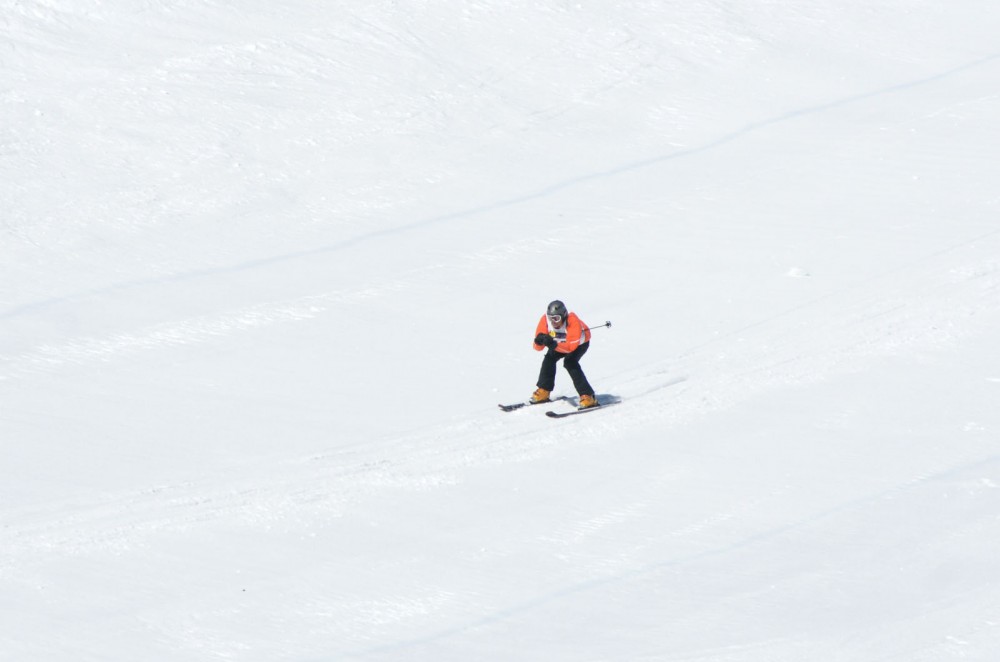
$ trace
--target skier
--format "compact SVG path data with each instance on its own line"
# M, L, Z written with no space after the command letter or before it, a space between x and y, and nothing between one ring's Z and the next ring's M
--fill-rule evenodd
M591 332L588 326L573 312L568 312L564 303L558 299L548 304L547 311L540 319L537 325L533 348L537 351L548 350L543 358L536 389L529 400L533 403L547 402L554 387L557 363L560 359L564 359L563 365L572 378L574 386L579 395L579 408L584 409L599 406L594 390L588 382L580 365L580 360L589 348Z

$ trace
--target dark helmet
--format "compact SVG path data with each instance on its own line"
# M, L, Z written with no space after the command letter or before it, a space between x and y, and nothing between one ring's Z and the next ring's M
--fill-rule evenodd
M548 304L547 311L547 315L550 317L558 317L560 320L565 319L568 313L566 306L561 300L554 300Z

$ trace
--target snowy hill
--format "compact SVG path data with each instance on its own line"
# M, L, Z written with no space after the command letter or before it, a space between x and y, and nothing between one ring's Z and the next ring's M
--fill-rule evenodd
M1000 185L1000 6L984 0L597 2L372 3L6 0L0 9L0 660L90 661L179 660L697 660L701 662L997 660L1000 649ZM504 414L494 405L524 399L534 389L541 356L530 349L535 322L555 297L596 327L583 367L601 397L621 404L582 416L552 421L535 408ZM576 396L561 367L555 394Z

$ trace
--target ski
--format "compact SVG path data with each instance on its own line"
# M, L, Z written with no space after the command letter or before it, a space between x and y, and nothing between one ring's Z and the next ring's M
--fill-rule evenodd
M541 404L549 404L568 399L567 396L561 396L542 402L525 401L509 404L498 404L498 407L505 412L509 412L517 410L527 406L531 406Z
M537 404L527 401L508 404L498 404L498 406L502 411L507 412L515 411L516 410L529 405Z
M566 412L546 411L545 415L551 418L563 418L580 414L583 414L602 409L615 405L617 401L582 409L577 409L573 411Z

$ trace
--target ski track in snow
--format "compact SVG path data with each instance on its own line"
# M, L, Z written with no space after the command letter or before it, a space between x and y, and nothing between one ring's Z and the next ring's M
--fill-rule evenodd
M44 512L6 512L0 577L16 578L44 559L97 553L138 554L166 534L209 529L213 526L310 528L310 523L348 516L360 503L386 493L436 490L463 483L470 469L549 458L572 443L609 444L633 431L655 425L664 433L772 388L821 380L832 372L850 369L862 359L954 343L977 326L966 321L1000 305L1000 263L985 256L996 248L996 232L921 260L915 282L912 268L898 269L745 326L659 362L604 378L605 390L624 397L620 409L595 414L591 420L554 424L528 412L497 416L490 408L453 424L381 441L372 448L346 446L331 454L301 458L244 483L215 488L210 482L165 485L152 489L103 495L97 503L48 503ZM682 541L697 541L785 496L785 487L729 510L719 510L610 559L581 558L587 540L618 524L641 518L651 504L639 500L565 525L537 541L557 557L573 560L581 575L580 582L491 611L459 626L370 648L350 635L355 629L378 629L463 603L470 598L430 588L426 592L303 606L312 618L335 619L351 651L343 659L402 652L567 601L584 592L595 591L761 544L823 519L863 512L877 503L969 469L968 462L998 462L971 455L935 472L917 474L885 491L784 525L687 556L672 556L651 564L645 561L651 548L683 549ZM140 333L77 341L3 359L5 379L58 370L62 365L123 359L136 352L201 342L275 323L306 323L324 311L411 287L421 276L415 273L353 291L307 296L159 326ZM483 251L479 258L502 260L507 253L534 249L528 245L494 246ZM476 268L454 263L430 270ZM186 636L196 641L207 635L194 629ZM822 327L823 345L811 341ZM989 636L971 629L963 637ZM975 529L951 534L975 536ZM921 654L931 656L937 648L925 648ZM712 649L703 652L712 659L719 651Z
M841 517L852 520L881 503L903 496L905 492L919 490L928 484L1000 464L1000 454L984 459L977 457L964 459L934 475L921 474L879 493L867 495L855 501L842 503L826 511L813 513L803 519L786 523L778 528L755 532L717 547L710 546L694 554L674 556L651 563L641 563L638 553L635 558L620 557L616 560L598 559L592 566L576 564L581 570L580 582L566 585L556 591L538 594L529 601L506 606L502 609L450 629L427 634L416 639L398 641L392 644L352 650L335 659L352 659L377 654L399 654L411 648L450 638L460 633L495 624L542 608L550 604L569 603L579 594L640 580L644 577L696 565L712 558L727 556L749 547L764 545L798 530L811 527L824 520ZM724 525L736 518L742 518L784 495L784 489L779 488L764 498L743 504L736 510L718 513L707 519L679 530L656 534L635 551L654 549L677 549L677 539L705 534L710 529ZM642 503L635 503L622 510L612 511L597 519L589 519L564 528L556 536L544 538L539 542L575 550L581 540L610 524L625 521L638 515L646 505ZM951 531L950 535L973 535L1000 522L1000 516L978 520L970 531ZM934 545L930 539L921 542L921 546ZM663 544L665 536L673 539L669 545ZM713 648L704 651L713 655L718 651ZM845 564L844 572L851 572L850 564ZM987 622L983 632L994 626ZM937 649L924 647L924 653ZM917 554L921 549L915 548L910 553ZM683 628L683 621L674 624Z
M259 269L287 262L344 251L383 238L411 232L452 221L462 220L549 197L565 190L597 180L602 180L658 165L668 161L690 157L728 144L756 131L798 118L824 112L879 97L938 82L966 71L987 65L1000 60L1000 54L993 54L926 78L905 82L883 89L793 111L747 125L739 130L703 145L585 175L553 184L541 189L479 206L414 221L408 224L355 236L337 243L297 252L270 256L230 266L199 270L140 281L120 283L103 288L72 293L55 298L22 304L6 310L0 310L0 320L17 317L37 309L109 293L163 283L208 278L222 274ZM931 113L928 117L948 111L950 107ZM997 95L989 95L978 101L994 100ZM802 269L794 268L791 274L800 274ZM255 44L249 48L257 48L261 44ZM243 50L248 47L241 46L236 50Z
M665 360L606 378L607 390L625 398L621 412L608 411L586 424L594 437L657 421L667 429L775 386L813 382L837 370L849 370L861 357L889 355L919 347L947 345L976 327L965 322L982 312L1000 308L1000 261L985 256L1000 252L1000 230L942 250L907 265L734 330ZM328 310L391 293L403 292L445 269L467 273L481 264L544 249L556 240L542 237L493 246L449 263L440 263L353 291L340 291L257 305L219 315L184 320L133 333L83 339L0 358L0 380L59 369L62 365L122 359L136 352L207 341L271 324L308 321ZM553 428L539 440L534 424L512 433L507 425L513 418L496 418L491 413L422 436L386 441L379 451L394 458L356 465L345 477L362 492L375 487L426 488L454 483L462 467L533 459L578 433ZM268 489L250 489L227 495L193 496L180 509L215 513L209 519L234 511L249 519L270 512L276 519L298 504L346 504L352 496L305 492L280 484ZM116 495L110 503L156 504L171 487L143 495ZM200 519L198 515L185 515L174 521L137 523L134 529L185 526ZM471 449L463 440L448 451L442 440L463 438L469 428L476 428L483 441ZM827 345L821 353L808 338L820 331L815 327L824 327ZM130 532L125 530L94 544L125 544ZM95 519L116 519L96 507ZM824 316L814 318L809 311L822 305ZM328 484L322 471L315 479L317 485ZM796 321L792 328L781 328L788 318ZM920 279L911 278L917 266Z
M21 376L55 371L64 366L122 359L139 352L212 341L230 335L280 323L310 320L329 311L342 309L379 297L411 291L443 272L457 271L467 277L485 266L526 254L539 253L559 242L553 237L526 239L490 247L476 253L462 255L452 261L436 263L398 274L391 279L374 281L357 289L302 296L295 299L257 304L222 313L169 322L134 332L97 337L82 337L56 345L42 345L14 355L0 356L0 380L14 379ZM176 279L162 279L171 282Z
M138 548L158 533L208 526L220 520L252 525L343 516L359 501L385 490L433 490L462 482L470 467L537 460L583 438L602 444L655 422L665 432L770 388L821 380L832 371L849 370L861 358L956 342L971 325L953 326L954 317L968 318L1000 304L1000 263L988 261L947 268L939 279L914 285L905 270L875 278L832 297L839 300L838 331L823 354L804 340L814 333L813 325L830 325L828 317L810 320L808 303L793 310L799 325L776 339L773 333L788 313L758 322L671 359L666 368L608 377L609 390L625 398L619 409L595 414L590 420L557 424L525 411L496 416L492 409L447 426L384 440L370 450L359 445L339 447L336 453L287 461L286 468L241 487L230 485L219 492L207 484L166 485L137 493L110 494L99 504L49 504L57 516L49 521L44 512L7 513L4 548L7 559L31 559L38 553L76 554L98 550L117 552ZM119 336L40 351L7 362L7 378L41 369L52 370L65 363L108 360L149 348L191 343L272 323L309 320L327 306L342 305L414 282L410 276L369 289L303 298L159 328L141 336ZM644 506L638 502L627 509L575 524L566 531L555 533L549 542L573 545L610 522L636 516ZM686 536L733 518L737 513L725 512L669 535ZM896 489L907 489L927 479L919 475ZM502 255L509 247L485 250L484 255ZM21 527L16 523L23 518L34 523ZM467 442L474 429L476 443ZM938 254L954 256L958 249ZM678 378L678 370L691 371Z
M134 494L110 494L102 504L50 504L61 516L48 522L42 513L30 513L31 525L23 526L7 521L2 549L5 559L34 559L23 564L0 564L0 576L22 575L40 560L54 554L72 556L101 551L117 554L143 551L157 534L214 526L220 519L256 527L277 524L283 526L340 516L357 501L383 490L435 489L458 479L448 472L481 463L525 459L515 437L494 427L478 450L463 452L458 445L440 450L423 438L398 439L393 461L346 463L323 457L304 459L300 462L320 465L301 489L303 471L297 471L300 481L212 493L197 485L174 485ZM530 601L510 605L459 626L387 645L357 648L334 659L402 651L572 599L578 594L638 580L645 576L688 566L774 540L825 519L843 517L852 519L878 505L955 476L972 475L1000 463L1000 454L987 458L961 458L936 474L922 473L889 488L769 530L758 531L719 547L708 546L695 554L666 557L654 563L642 562L643 554L656 549L677 549L680 539L705 538L708 532L784 498L786 490L780 486L759 500L744 502L737 510L721 511L681 529L658 532L635 549L635 557L601 558L580 562L581 544L607 527L642 516L649 504L640 500L564 526L538 542L576 561L581 580L554 592L540 593ZM332 620L348 639L356 625L376 626L400 622L416 615L431 613L445 604L464 601L465 597L436 589L424 594L407 594L375 600L338 599L334 605L301 605L311 619ZM1000 521L995 515L949 535L976 538L979 531ZM346 492L319 486L348 485ZM427 472L430 466L445 468L435 476ZM506 446L498 455L481 451ZM67 519L64 514L76 511L78 515ZM921 544L934 545L931 538ZM438 432L431 439L441 441Z

